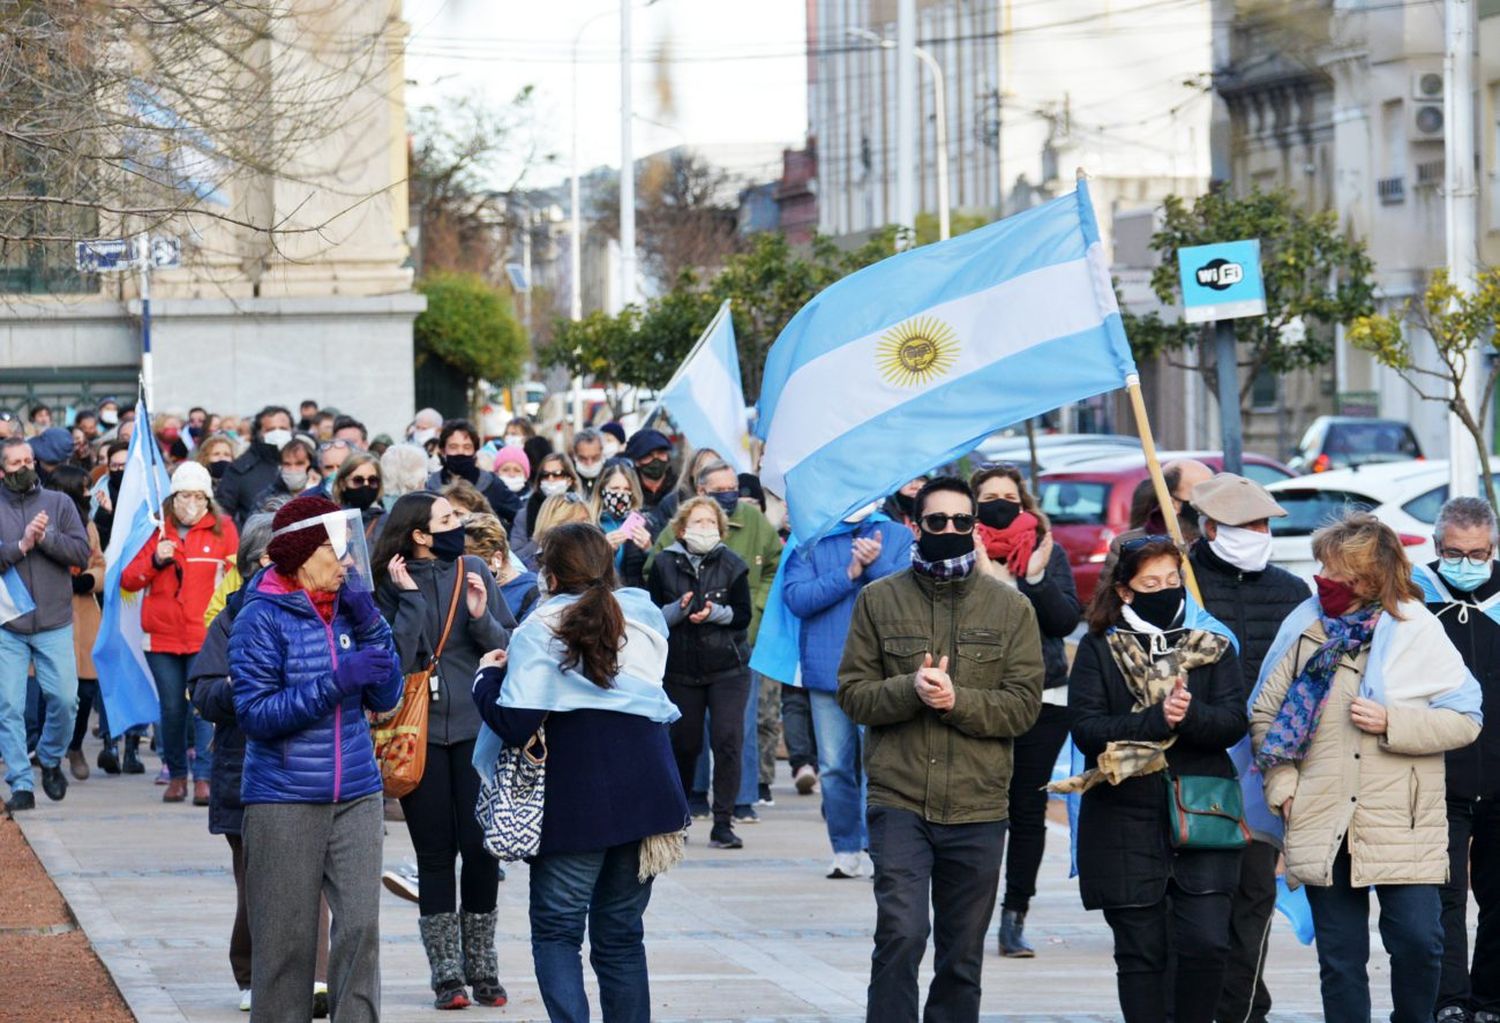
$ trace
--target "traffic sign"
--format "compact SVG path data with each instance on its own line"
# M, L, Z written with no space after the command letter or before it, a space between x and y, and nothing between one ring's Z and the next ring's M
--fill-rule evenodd
M133 245L131 239L96 239L77 242L75 246L75 266L81 272L94 273L129 269L133 263Z
M180 266L181 260L181 246L179 238L164 236L158 236L150 239L150 256L151 266L156 269L174 268Z
M1182 248L1177 251L1185 322L1196 323L1259 316L1266 313L1265 296L1260 264L1260 244L1258 238Z
M507 263L505 269L513 289L517 293L523 294L530 290L530 281L524 264L518 263Z

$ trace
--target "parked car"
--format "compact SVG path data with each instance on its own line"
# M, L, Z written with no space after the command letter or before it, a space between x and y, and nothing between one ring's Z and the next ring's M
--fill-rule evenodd
M1140 449L1140 440L1134 436L1109 434L1057 434L1038 434L1036 438L1037 459L1042 472L1076 462ZM1024 432L1018 433L995 433L983 440L970 456L971 460L986 463L1013 463L1029 476L1031 461L1030 443Z
M1445 459L1376 464L1303 476L1268 487L1277 501L1288 511L1288 517L1271 519L1273 540L1272 561L1310 581L1318 566L1311 552L1311 535L1319 528L1351 509L1369 510L1398 533L1413 563L1434 559L1433 525L1449 493L1448 463Z
M1143 455L1138 451L1092 459L1042 473L1037 486L1039 503L1051 522L1055 541L1067 551L1081 601L1090 600L1113 539L1128 528L1130 503L1137 484L1149 475ZM1286 466L1265 456L1249 453L1244 456L1245 475L1264 485L1294 477ZM1221 452L1189 452L1160 452L1162 462L1178 458L1194 458L1219 471L1223 463Z
M1323 416L1314 420L1303 436L1296 453L1287 465L1298 473L1316 473L1368 464L1419 460L1423 458L1420 446L1409 424L1399 420L1330 416Z
M502 437L505 427L516 414L509 407L504 388L494 388L488 392L487 399L480 409L479 427L485 441ZM514 386L511 391L523 404L523 413L534 421L547 392L545 385L535 380Z

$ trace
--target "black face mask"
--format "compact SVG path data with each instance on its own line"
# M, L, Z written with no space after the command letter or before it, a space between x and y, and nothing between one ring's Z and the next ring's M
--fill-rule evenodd
M897 492L894 496L898 508L905 517L909 519L913 516L915 508L915 495L909 495Z
M665 477L669 469L669 461L654 460L639 464L636 467L638 474L650 480L659 480Z
M961 556L976 550L972 533L955 533L951 532L931 533L924 530L920 533L917 544L919 556L925 561L930 562L944 561Z
M210 475L214 479L221 479L226 473L232 462L227 460L223 460L209 463L207 467Z
M465 530L460 525L449 530L433 534L432 552L439 561L450 563L456 560L464 554L465 548Z
M472 483L478 480L479 473L476 456L470 455L444 455L442 459L444 467L450 475L462 478Z
M985 525L993 529L1002 530L1008 528L1020 514L1021 506L1019 502L1001 498L997 498L978 502L978 519Z
M122 468L121 470L111 470L107 472L108 480L107 485L112 501L118 499L119 492L122 484L125 472Z
M375 504L379 496L378 489L372 486L345 489L343 493L342 501L345 506L363 511L368 509Z
M1131 607L1135 614L1148 623L1164 631L1172 627L1183 604L1186 589L1181 586L1148 593L1134 590Z

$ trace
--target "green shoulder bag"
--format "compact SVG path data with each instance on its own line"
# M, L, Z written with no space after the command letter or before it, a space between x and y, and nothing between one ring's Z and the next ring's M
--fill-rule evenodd
M1176 849L1204 849L1231 850L1245 848L1250 840L1250 831L1244 819L1242 791L1237 779L1193 775L1175 776L1163 771L1168 789L1168 810L1171 844Z

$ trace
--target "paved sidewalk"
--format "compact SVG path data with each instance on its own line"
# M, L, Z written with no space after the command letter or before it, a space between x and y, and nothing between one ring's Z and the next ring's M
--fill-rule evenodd
M702 828L695 828L688 860L658 882L646 921L656 1020L758 1019L855 1021L862 1018L874 916L870 882L826 880L827 847L815 797L799 797L784 783L776 788L777 807L761 809L763 823L740 829L747 846L740 852L707 850ZM234 899L227 844L206 832L206 810L162 804L152 776L108 777L73 784L61 805L41 799L37 811L20 815L24 831L142 1023L232 1023L243 1019L226 959ZM1084 913L1066 873L1066 834L1054 830L1027 932L1040 951L1031 961L985 960L985 1019L1024 1021L1118 1019L1108 930L1099 914ZM383 1019L394 1022L455 1019L430 1008L425 959L417 935L415 907L386 893L382 895ZM468 1009L462 1018L546 1019L531 970L528 944L526 867L517 863L500 889L501 974L512 999L505 1010ZM1278 1022L1319 1018L1316 961L1278 918L1268 969ZM1388 970L1377 938L1371 970L1378 1019L1388 1014ZM404 824L389 824L384 857L392 866L413 856Z

